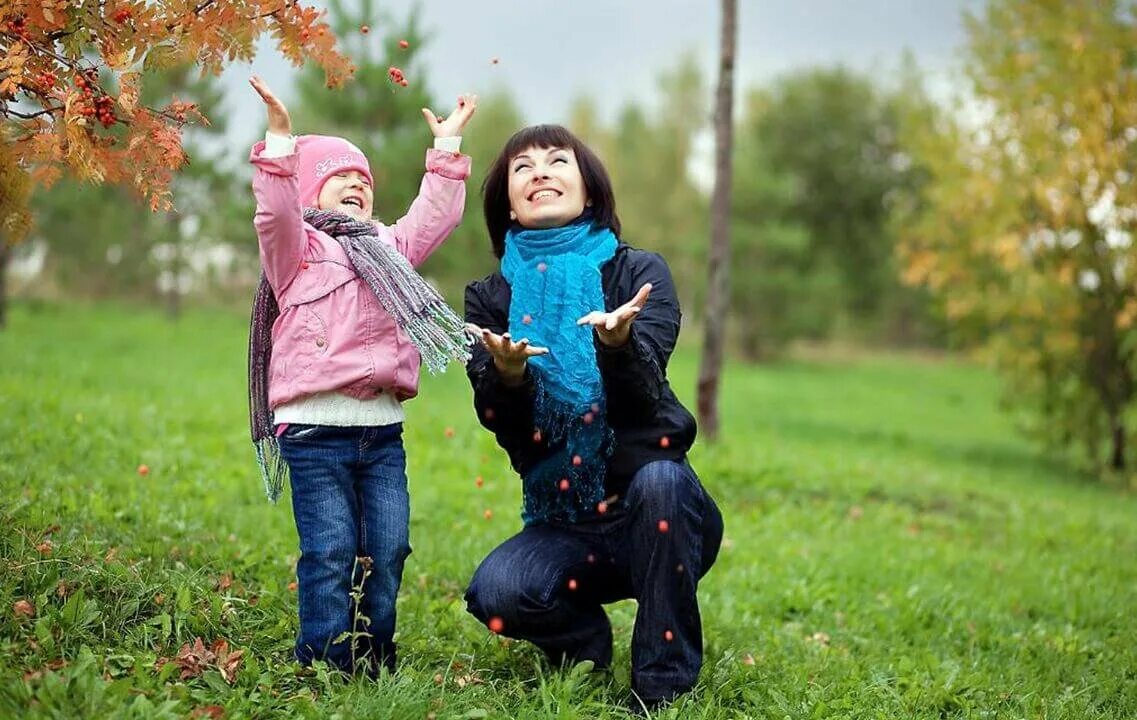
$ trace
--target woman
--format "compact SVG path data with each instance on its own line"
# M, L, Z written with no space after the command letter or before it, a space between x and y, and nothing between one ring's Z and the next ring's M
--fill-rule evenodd
M485 218L501 271L466 287L466 322L482 341L467 366L480 422L493 432L522 479L524 529L491 552L477 569L466 595L469 611L496 632L535 643L554 664L588 661L605 668L612 658L612 631L602 604L629 597L639 601L632 642L632 689L646 706L659 706L693 687L702 663L702 635L696 593L698 581L715 561L722 535L722 515L685 458L696 433L694 417L676 400L665 371L679 331L681 314L670 272L662 257L623 245L609 175L595 154L562 126L540 125L522 129L510 139L488 173L483 188Z

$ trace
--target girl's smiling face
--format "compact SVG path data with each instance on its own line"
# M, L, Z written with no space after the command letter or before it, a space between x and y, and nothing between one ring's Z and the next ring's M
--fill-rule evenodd
M355 170L347 170L331 175L323 184L316 203L320 209L339 211L357 220L371 220L373 205L373 192L370 182L364 174Z

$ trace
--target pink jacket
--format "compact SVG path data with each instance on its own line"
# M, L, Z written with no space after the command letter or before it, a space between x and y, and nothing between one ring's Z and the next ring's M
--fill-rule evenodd
M338 241L303 221L298 187L297 154L271 158L262 157L264 142L256 143L249 158L255 169L253 189L257 204L254 223L258 237L261 263L281 310L272 330L273 347L269 373L269 403L271 408L317 392L336 390L362 400L386 392L394 392L400 401L417 395L420 359L417 349L354 271ZM470 175L470 157L429 148L426 155L426 174L407 214L390 227L377 222L380 240L393 246L417 267L437 248L461 220L465 199L465 179Z

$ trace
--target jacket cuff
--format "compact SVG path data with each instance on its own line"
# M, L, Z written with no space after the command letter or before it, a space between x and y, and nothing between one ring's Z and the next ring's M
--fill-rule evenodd
M298 153L293 152L287 155L276 157L266 153L266 141L259 141L253 147L250 153L249 161L259 169L272 174L285 176L297 174L298 166Z
M469 177L471 170L471 160L470 156L455 152L448 152L433 148L426 151L426 171L457 181L464 181Z

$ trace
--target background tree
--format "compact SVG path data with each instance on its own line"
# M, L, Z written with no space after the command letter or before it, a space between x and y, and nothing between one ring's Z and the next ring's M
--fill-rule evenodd
M717 401L725 343L726 316L729 303L730 221L732 176L731 156L733 151L733 93L735 48L737 33L737 8L735 0L722 0L719 75L715 106L715 178L711 212L711 234L708 258L708 288L704 322L704 342L698 380L697 399L699 422L709 440L714 441L718 438L719 420Z
M1036 3L1025 0L992 0L981 16L968 16L967 72L974 101L967 121L949 116L915 116L907 134L929 176L923 193L906 199L902 248L907 281L927 287L940 301L957 334L984 345L1008 379L1007 397L1031 428L1054 447L1064 448L1096 467L1131 469L1135 458L1132 440L1137 413L1134 396L1137 249L1132 241L1137 212L1133 174L1137 173L1137 76L1133 71L1133 48L1137 43L1137 8L1133 2Z

